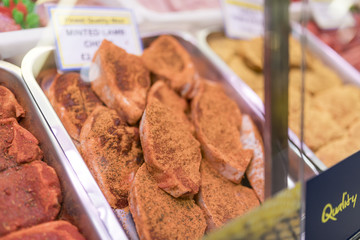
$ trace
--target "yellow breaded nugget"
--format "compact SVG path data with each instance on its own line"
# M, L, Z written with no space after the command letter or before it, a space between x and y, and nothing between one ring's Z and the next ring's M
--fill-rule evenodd
M305 81L305 90L309 93L313 95L314 95L324 90L328 89L332 87L339 86L342 84L341 80L337 77L330 77L326 78L320 73L316 70L308 70L307 72L306 70ZM300 90L301 88L301 70L299 69L291 69L289 75L289 77L290 85ZM326 70L330 71L330 68Z
M297 88L291 85L289 87L289 113L295 113L300 112L301 108L301 94L300 89ZM305 91L305 109L307 109L310 105L312 102L312 97L309 93Z
M239 41L234 39L226 38L223 34L219 33L211 34L208 38L208 43L209 45L214 51L217 54L227 63L234 54L235 56L235 52L238 47L240 47L239 45Z
M229 67L245 82L251 87L249 88L256 89L263 88L264 84L263 75L259 73L254 72L254 71L247 67L241 58L235 55L230 59L228 63Z
M359 119L351 125L348 130L348 135L351 140L357 145L359 151L360 149L360 119Z
M323 110L330 113L333 118L341 127L345 128L349 126L357 117L360 110L360 89L356 86L348 84L349 85L343 85L338 87L334 87L323 91L318 94L314 97L315 107Z
M301 46L300 41L297 40L291 36L289 38L289 53L290 63L290 67L295 68L300 68L302 59ZM305 52L306 56L306 66L312 69L311 65L312 66L314 58L310 52L306 50Z
M330 114L325 111L320 111L311 107L305 107L304 130L305 132L304 137L304 141L308 147L315 151L327 143L334 139L341 137L344 131L332 118ZM296 112L290 112L289 117L289 126L299 138L300 136L300 111Z
M244 61L245 64L251 69L255 71L260 72L263 70L263 51L264 49L263 38L256 38L246 41L244 41L242 48L238 49L235 53L243 57Z
M342 83L342 81L338 75L330 68L324 64L321 60L314 58L312 65L312 68L315 73L319 76L323 78L328 80L328 82L338 85Z
M260 38L255 38L248 41L240 48L235 52L244 58L244 62L252 69L259 72L263 71L264 63L264 42L262 37ZM289 39L289 66L291 67L300 68L302 59L301 46L297 40L290 36ZM306 57L306 65L311 67L313 60L313 56L307 51L305 51Z
M348 137L346 135L345 137L332 141L322 147L316 152L316 156L328 167L330 167L341 161L358 151L359 147Z

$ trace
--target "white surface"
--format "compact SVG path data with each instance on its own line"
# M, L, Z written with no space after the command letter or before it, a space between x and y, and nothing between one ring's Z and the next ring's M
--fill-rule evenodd
M188 31L192 32L208 26L218 25L222 25L222 16L220 8L212 9L203 9L187 11L169 12L158 12L150 10L142 6L138 1L134 0L119 0L122 5L127 8L133 9L137 19L139 26L140 31L155 31L165 29L171 29L183 31Z
M355 0L310 0L310 6L314 20L321 29L332 29L342 27L350 27L355 25L355 19L349 11Z
M24 55L31 49L36 46L39 40L42 35L44 28L37 28L33 29L29 29L17 31L7 32L0 33L0 59L4 59L13 58L12 62L19 66Z

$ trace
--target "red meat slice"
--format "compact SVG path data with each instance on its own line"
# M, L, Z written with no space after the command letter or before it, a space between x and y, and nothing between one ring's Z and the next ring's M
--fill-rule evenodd
M17 118L23 117L25 116L25 112L21 105L19 104L14 95L10 90L3 86L0 86L0 119L9 118L13 117L19 119Z
M189 128L184 124L183 120L170 109L156 99L152 99L148 104L141 120L140 127L140 132L141 142L144 154L145 161L150 172L156 180L159 187L170 194L174 197L191 196L198 192L200 181L200 174L199 170L201 159L201 152L199 143L192 134Z
M54 169L50 167L45 163L41 161L34 161L34 162L9 169L0 173L0 217L1 221L0 228L0 236L4 235L22 228L33 226L37 224L49 221L54 220L58 214L60 209L61 196L61 192L59 180Z
M81 235L76 227L68 222L61 220L57 221L53 221L17 231L7 235L1 239L4 240L42 240L47 239L76 240L85 240L85 238Z
M97 182L109 203L114 208L123 208L128 205L127 200L130 187L136 172L142 163L143 159L140 143L139 132L138 128L127 126L125 122L122 122L120 116L113 110L102 106L98 106L87 119L81 131L80 138L82 155Z
M253 150L243 149L240 139L240 131L242 120L242 115L236 103L227 96L220 85L207 82L203 87L199 94L192 100L191 106L192 118L196 131L197 139L200 141L202 149L207 161L222 175L229 180L235 183L240 183L243 176L253 155Z
M148 171L145 165L146 163L138 170L130 191L129 200L129 207L134 220L139 237L143 240L160 239L199 239L203 236L206 226L205 218L199 206L196 205L194 200L190 199L181 199L175 198L158 188L156 181Z
M139 57L135 55L129 54L121 48L104 39L94 56L90 71L91 86L93 90L108 107L116 110L120 116L133 126L141 117L145 108L147 92L150 87L150 75Z
M15 118L8 118L6 119L0 119L0 171L4 170L8 168L13 167L19 164L24 163L30 162L36 160L41 160L43 156L43 151L38 147L39 142L30 132L23 128L19 125Z

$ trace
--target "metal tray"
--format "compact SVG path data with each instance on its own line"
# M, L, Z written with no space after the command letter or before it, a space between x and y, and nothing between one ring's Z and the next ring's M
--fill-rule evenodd
M41 89L35 78L41 70L51 67L55 67L54 56L54 46L38 47L30 51L25 57L22 63L22 71L25 81L44 115L54 134L71 163L81 182L86 183L85 190L91 193L90 199L100 196L104 197L94 181L94 180L77 150L73 144L70 137L63 126L45 95ZM246 85L236 85L232 83L238 79L232 74L226 74L224 70L210 61L197 46L196 40L191 34L168 31L163 32L151 33L142 35L143 44L146 48L155 39L160 35L167 34L174 36L185 48L192 56L194 61L202 76L210 80L220 82L224 87L228 95L232 97L238 104L241 110L251 116L261 132L264 124L264 118L261 112L252 105L244 91L250 90ZM129 239L137 239L138 237L130 214L120 210L114 210L124 228ZM298 180L299 165L301 161L298 150L291 144L290 156L291 154L289 181L289 185ZM306 164L305 171L306 176L310 177L318 173L311 165Z
M350 70L354 70L357 72L352 66L343 59L338 59L334 56L335 52L331 49L320 49L323 47L314 42L321 40L311 38L316 36L309 36L308 45L308 49L318 58L337 73L342 78L344 82L356 84L360 86L360 78L355 75L358 74ZM246 85L246 93L252 101L256 108L264 115L264 104L254 91L238 76L231 69L210 47L207 42L207 39L210 34L216 32L221 32L221 29L217 28L209 28L199 31L197 34L200 49L217 65L221 66L227 74L230 74L235 80L232 82L236 85ZM328 168L325 165L314 153L307 145L303 143L303 152L305 156L304 160L314 167L319 171L324 171ZM301 146L301 142L297 135L293 131L289 129L288 133L290 142L300 151ZM293 36L298 39L300 38L301 29L299 25L293 23Z
M10 89L15 95L18 101L25 110L26 114L25 118L21 119L20 124L32 133L40 141L40 146L44 153L44 161L55 169L59 177L62 188L63 201L60 218L64 218L69 220L77 226L86 239L110 239L109 233L102 222L100 213L91 202L88 196L72 168L53 134L50 130L44 118L21 76L21 72L20 68L7 62L0 61L0 84Z
M49 133L55 138L61 149L69 169L72 169L73 174L78 184L76 190L81 189L82 193L87 200L84 209L93 208L91 218L98 219L94 227L94 228L103 227L108 234L105 238L101 237L98 239L126 239L126 235L121 227L114 214L83 160L56 114L47 98L34 78L39 73L41 69L52 65L55 66L54 57L49 54L53 52L53 47L45 46L32 49L24 58L22 65L22 72L25 83L29 89L34 101L44 118L46 123L50 128Z

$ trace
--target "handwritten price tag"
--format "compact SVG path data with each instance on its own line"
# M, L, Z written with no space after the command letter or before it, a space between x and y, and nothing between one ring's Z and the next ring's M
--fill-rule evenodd
M225 26L226 35L230 37L235 38L250 39L264 34L264 0L222 0L221 2L224 20Z
M94 8L84 8L80 7L72 8L61 8L51 7L49 10L55 37L58 68L64 71L71 70L78 70L87 65L91 62L93 55L100 45L104 38L123 48L129 53L140 55L142 52L142 46L136 23L131 11L124 9Z

